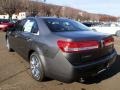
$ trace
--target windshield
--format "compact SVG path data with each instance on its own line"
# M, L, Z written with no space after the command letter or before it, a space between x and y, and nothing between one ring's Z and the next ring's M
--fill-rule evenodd
M61 19L57 18L59 19L44 19L44 21L48 27L52 32L58 32L71 31L84 31L89 30L88 27L87 27L80 23L79 22L67 19Z

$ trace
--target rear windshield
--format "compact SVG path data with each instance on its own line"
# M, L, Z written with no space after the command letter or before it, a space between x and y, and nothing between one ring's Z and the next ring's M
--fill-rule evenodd
M44 21L48 27L52 32L58 32L71 31L84 31L89 30L88 27L87 27L84 25L76 21L71 20L67 19L44 19Z

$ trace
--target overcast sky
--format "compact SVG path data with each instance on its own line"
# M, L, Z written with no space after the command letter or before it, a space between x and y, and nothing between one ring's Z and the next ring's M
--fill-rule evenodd
M46 0L47 3L55 4L64 6L68 6L76 8L90 12L95 13L110 14L111 15L120 16L120 0Z

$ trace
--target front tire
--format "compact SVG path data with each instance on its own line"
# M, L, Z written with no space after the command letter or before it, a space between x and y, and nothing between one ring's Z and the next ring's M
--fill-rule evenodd
M31 54L30 57L30 68L32 76L35 80L39 81L43 81L45 77L43 65L39 56L36 52L35 52Z
M9 52L12 52L13 50L10 45L9 40L7 37L6 42L6 46Z

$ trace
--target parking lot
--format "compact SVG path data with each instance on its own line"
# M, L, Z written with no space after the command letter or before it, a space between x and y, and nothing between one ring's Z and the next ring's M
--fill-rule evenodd
M5 44L5 33L1 32L0 33L0 90L57 90L55 89L60 90L120 90L120 56L120 38L116 37L115 38L115 47L117 51L118 55L117 59L115 63L111 68L111 69L105 72L100 74L100 75L93 78L91 78L84 84L77 82L67 84L65 83L60 82L56 80L47 80L43 82L38 82L31 78L29 70L29 66L28 62L27 62L20 56L16 53L14 52L11 53L7 51Z

